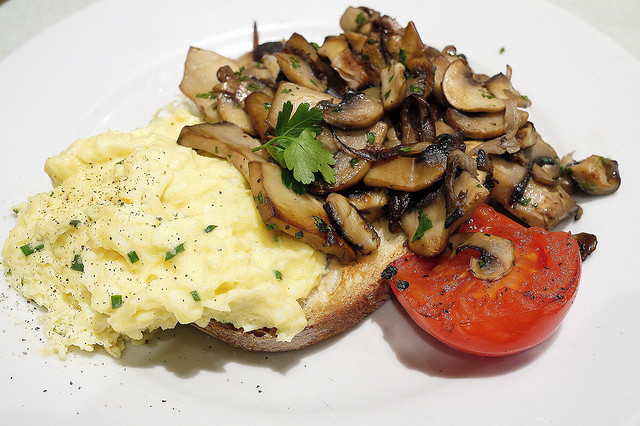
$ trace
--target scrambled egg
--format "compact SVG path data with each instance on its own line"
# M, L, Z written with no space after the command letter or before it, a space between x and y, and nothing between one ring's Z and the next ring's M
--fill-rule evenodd
M326 268L326 255L295 239L268 230L258 214L248 185L241 174L224 160L201 156L191 149L179 146L175 142L182 126L196 123L199 119L180 109L170 117L129 133L109 132L76 142L63 152L47 160L45 169L55 186L52 191L34 196L18 208L17 222L2 250L3 262L12 286L47 310L43 320L51 350L64 357L71 345L91 352L95 345L102 345L112 356L119 357L126 339L141 340L144 331L175 326L178 322L206 325L211 318L248 330L275 326L280 340L289 340L306 326L306 319L298 300L305 297L319 283Z

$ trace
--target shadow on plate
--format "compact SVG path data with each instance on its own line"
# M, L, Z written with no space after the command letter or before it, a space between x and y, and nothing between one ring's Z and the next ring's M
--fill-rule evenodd
M399 361L408 368L426 373L432 376L455 378L486 377L502 375L521 368L536 360L552 343L556 339L557 332L544 342L522 353L504 357L485 357L463 353L444 344L421 329L408 315L397 300L391 300L372 319L381 328L384 338L388 343Z
M247 366L268 368L277 373L284 374L301 363L303 359L334 344L341 335L299 350L275 353L245 351L222 342L188 325L179 325L174 329L161 331L152 333L144 344L137 346L128 342L122 357L119 361L123 367L150 368L161 367L181 378L188 378L197 375L200 371L224 372L227 364L232 363Z

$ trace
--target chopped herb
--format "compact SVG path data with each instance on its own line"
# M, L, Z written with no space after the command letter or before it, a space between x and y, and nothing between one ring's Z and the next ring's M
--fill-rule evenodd
M280 92L283 94L287 94L292 92L292 89L284 89Z
M356 22L358 26L362 25L366 22L366 18L363 12L361 12L357 15L356 20Z
M281 280L282 280L282 273L280 271L276 270L274 270L274 274L276 278L276 279Z
M168 251L165 256L165 261L170 259L177 255L178 254L184 251L184 243L182 243L180 244L174 248Z
M367 41L367 43L371 45L372 44L374 44L378 42L378 40L373 38L369 38Z
M310 42L310 44L313 48L317 50L319 47L319 45L318 44L314 42Z
M418 219L418 226L416 230L412 239L412 242L419 240L424 236L425 232L433 227L433 225L431 221L425 213L424 215L422 210L419 210Z
M217 225L209 225L205 228L204 232L207 233L211 232L212 231L217 228Z
M194 290L190 292L190 293L194 301L201 301L200 297L197 291L195 290Z
M115 163L116 165L120 165L123 164L124 160L124 159L121 160Z
M528 101L529 100L528 96L524 95L521 95L521 98Z
M491 99L495 98L495 96L490 94L482 93L481 95L482 97L487 99Z
M253 149L254 152L265 148L282 168L282 181L290 188L299 193L306 191L306 186L315 180L315 174L320 173L323 179L330 184L335 183L335 172L332 166L336 163L332 153L325 149L322 143L316 139L316 135L322 130L318 125L322 120L322 112L316 107L310 108L308 103L301 103L293 114L293 103L288 101L283 104L282 109L279 113L275 129L276 136L261 146Z
M424 88L413 84L409 86L409 91L413 93L424 93Z
M76 254L71 264L71 269L76 271L83 272L84 270L84 266L82 261L81 256Z
M270 102L266 102L264 103L263 104L263 105L266 110L270 110L270 109L272 105L272 103Z
M365 62L370 62L370 58L368 54L364 54L363 53L362 58Z
M314 216L313 217L314 221L316 226L320 231L324 233L328 233L330 229L329 225L326 224L320 217Z
M395 73L394 73L389 77L388 82L390 83L392 82L395 76Z
M298 58L297 60L294 56L290 56L289 59L291 65L293 69L297 69L300 68L300 64Z
M353 168L358 164L359 160L356 156L349 161L351 168Z
M609 165L609 159L608 159L604 157L600 156L599 158L601 162L601 163L604 167L608 167Z
M137 254L136 251L131 251L127 253L127 255L131 263L135 263L140 260Z
M265 223L267 230L276 230L278 229L277 225L273 224L270 224L265 222Z
M296 231L294 235L296 239L302 239L304 235L303 231Z
M505 52L505 48L504 46L500 48L499 53L502 54Z
M398 151L403 152L407 152L411 151L411 147L409 146L401 146L397 148Z
M518 200L518 202L519 204L524 206L528 205L531 201L531 200L532 199L523 197Z
M376 137L376 133L374 132L368 131L367 133L366 131L366 136L367 142L369 145L373 145L375 141Z
M12 209L13 213L17 214L19 213L19 209L15 208Z
M22 288L24 285L24 278L21 278L20 284Z
M398 62L403 63L401 64L406 65L407 56L405 51L404 49L400 49L398 55Z
M256 200L261 204L264 203L264 199L263 195L261 191L260 190L256 196Z
M247 85L247 90L250 90L248 91L253 92L261 88L260 87L257 83L252 82Z
M389 90L384 94L384 98L385 100L388 99L389 96L391 92L391 90Z
M112 295L111 298L111 303L112 309L116 309L120 307L123 303L122 296L120 295Z
M487 264L489 263L490 259L488 254L484 253L478 258L478 266L482 268L483 267Z
M212 100L216 99L218 95L212 91L208 91L210 92L196 94L196 97L202 99L208 99Z
M81 223L80 220L71 220L69 223L69 225L74 226L72 227L77 228L80 223Z
M237 72L236 70L234 73L234 75L239 76L245 71L245 67L243 66L239 68Z
M36 252L40 251L44 249L44 243L40 243L32 247L32 244L26 244L20 247L20 248L24 255L28 257L30 255Z

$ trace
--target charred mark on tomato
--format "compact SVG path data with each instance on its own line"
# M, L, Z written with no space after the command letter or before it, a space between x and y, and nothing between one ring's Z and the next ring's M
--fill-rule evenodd
M409 282L404 280L398 280L396 283L396 287L400 290L406 290L409 286Z
M395 266L389 265L383 270L381 274L381 278L385 280L388 280L392 278L397 274L398 270Z

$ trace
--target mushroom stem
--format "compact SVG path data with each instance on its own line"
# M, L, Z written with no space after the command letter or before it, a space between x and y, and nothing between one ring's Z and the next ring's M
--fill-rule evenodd
M474 277L484 280L493 281L502 278L509 274L515 265L515 253L512 241L500 237L484 233L476 232L471 232L467 233L460 233L452 235L449 240L452 245L452 256L466 249L473 249L480 253L480 257L472 257L470 260L470 271Z

